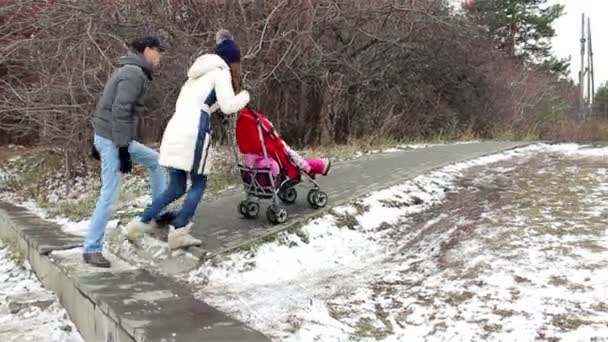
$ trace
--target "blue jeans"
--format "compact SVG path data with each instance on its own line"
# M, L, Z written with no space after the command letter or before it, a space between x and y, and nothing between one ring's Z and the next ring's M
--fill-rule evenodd
M122 176L119 168L120 164L118 154L118 147L109 139L96 135L94 137L94 143L101 157L101 177L102 185L100 194L84 243L84 253L90 253L101 252L105 233L105 229L112 215L120 193ZM133 140L128 147L133 162L144 165L149 172L152 198L156 198L164 191L166 184L166 177L162 167L158 164L159 154L155 151Z
M177 214L172 224L176 228L181 228L187 225L191 220L195 213L197 207L203 196L206 186L207 180L207 176L198 174L195 172L190 172L189 174L185 171L172 168L168 168L169 183L167 188L159 197L155 197L150 207L146 208L141 218L141 222L148 223L160 214L162 210L174 201L182 197L186 193L187 179L189 175L192 183L188 193L182 208Z

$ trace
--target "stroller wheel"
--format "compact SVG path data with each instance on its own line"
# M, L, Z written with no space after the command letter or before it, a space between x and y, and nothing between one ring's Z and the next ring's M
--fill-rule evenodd
M240 214L245 217L248 218L249 218L248 207L248 201L241 201L239 204L238 209Z
M315 205L314 197L319 190L315 189L313 189L308 192L307 199L308 202L314 209Z
M279 224L283 223L287 221L288 215L287 210L284 208L273 205L272 205L268 207L267 212L266 211L268 221L273 224Z
M280 192L279 193L279 197L284 203L288 204L292 204L296 201L297 197L297 192L295 188L289 188L285 190Z
M318 209L326 206L328 202L328 197L326 193L322 191L315 189L311 189L308 194L307 199L309 203L314 209Z
M258 217L259 213L259 204L255 202L249 201L241 201L239 205L239 210L240 214L246 218L254 218Z
M259 214L260 208L258 203L254 202L249 202L248 205L248 213L249 217L253 218L257 218Z

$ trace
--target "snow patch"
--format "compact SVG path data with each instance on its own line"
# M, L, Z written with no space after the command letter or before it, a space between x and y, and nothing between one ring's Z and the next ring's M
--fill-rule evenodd
M71 342L83 341L72 322L68 319L66 311L60 305L56 297L49 291L43 288L26 263L22 266L16 263L8 250L7 245L0 241L0 341L38 341ZM43 293L47 296L55 297L55 301L49 306L44 309L31 305L27 305L15 313L10 312L7 300L9 295L14 295L20 293Z
M604 316L595 325L583 317L581 327L571 332L554 329L538 330L545 322L547 314L555 315L556 326L581 323L559 307L576 303L597 303L606 298L605 285L608 281L602 273L575 272L575 259L555 266L544 248L557 248L566 241L547 234L536 237L525 228L535 223L522 211L505 224L485 203L481 220L497 222L476 227L480 235L440 256L440 252L451 236L477 223L466 218L443 214L426 222L422 230L429 231L441 221L452 220L452 226L441 235L427 234L412 230L412 218L443 202L448 193L461 191L456 184L471 168L480 167L475 186L490 184L502 174L515 172L528 159L542 154L577 155L587 147L573 144L537 144L451 165L391 188L374 193L352 204L333 209L333 214L312 220L296 234L282 234L273 242L208 263L189 274L186 280L200 288L197 296L259 329L276 340L291 341L325 340L348 341L353 339L393 341L430 339L471 340L526 340L540 336L567 338L578 335L599 338L606 336L599 327L607 322ZM561 290L546 291L538 281L529 286L520 285L530 279L550 280L553 273L570 274L569 279L573 284L585 283L594 290L582 297L574 293L569 299ZM483 245L502 238L523 236L508 247L516 251L512 256L490 252ZM464 260L463 269L445 269L437 262L440 257L446 260ZM545 213L544 224L549 226L560 223L551 213ZM586 260L602 263L608 260L608 255L602 254ZM600 174L602 184L595 189L608 189L605 174ZM474 282L460 278L465 271L472 272ZM586 249L576 250L579 259L585 257ZM589 212L598 214L600 206L589 207ZM548 169L544 174L553 175L558 171ZM503 165L514 159L518 165ZM583 151L586 156L600 153ZM512 226L519 230L518 234L511 232ZM545 307L547 312L533 311ZM522 258L515 263L509 258ZM527 313L525 306L534 309Z

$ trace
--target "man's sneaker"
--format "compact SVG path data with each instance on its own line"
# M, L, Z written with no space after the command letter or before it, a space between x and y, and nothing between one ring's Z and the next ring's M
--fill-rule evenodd
M149 223L145 223L140 221L139 219L135 219L128 224L126 228L127 230L127 238L131 241L136 241L141 238L142 238L144 234L153 234L158 227L155 221L153 220Z
M86 263L96 267L105 268L110 268L111 264L109 260L108 260L103 256L101 252L97 252L93 253L85 253L83 254L83 258L85 262Z
M177 229L172 226L170 228L168 236L168 244L171 250L175 250L181 248L186 248L192 246L198 246L202 244L202 241L196 238L191 235L191 224L187 226L182 228L177 228Z

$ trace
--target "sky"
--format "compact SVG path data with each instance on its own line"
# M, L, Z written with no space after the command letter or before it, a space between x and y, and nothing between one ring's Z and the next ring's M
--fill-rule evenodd
M578 74L580 67L580 46L581 24L581 13L586 12L584 13L591 18L596 91L602 83L608 83L608 38L602 35L608 35L608 0L548 0L548 4L562 4L566 6L565 11L565 15L558 19L555 24L556 32L557 36L553 38L552 42L554 51L557 57L563 58L572 57L571 62L570 77L578 83ZM450 0L455 6L459 6L464 0Z
M591 18L591 25L593 45L595 77L596 90L603 83L608 82L608 40L606 36L608 33L608 0L548 0L553 4L558 3L566 5L566 14L557 21L555 26L557 35L552 41L554 50L558 57L565 57L572 56L571 69L571 76L574 80L578 80L578 72L580 68L580 46L581 24L581 13L583 12Z

